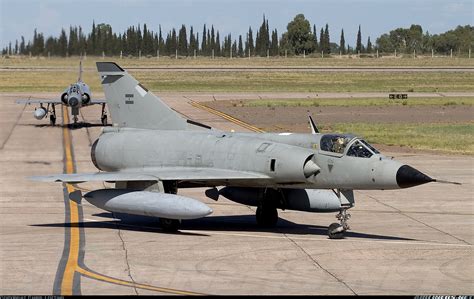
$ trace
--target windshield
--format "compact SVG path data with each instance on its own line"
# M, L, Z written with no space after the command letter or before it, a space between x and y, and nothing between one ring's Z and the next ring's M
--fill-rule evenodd
M321 136L320 147L321 150L340 154L344 153L344 151L346 147L349 142L353 137L354 136L341 135L331 134Z
M373 153L377 154L381 153L380 152L364 140L362 139L360 139L361 144L362 143L372 151Z
M358 157L366 158L370 158L373 154L371 151L362 144L361 140L357 140L351 145L347 152L347 156Z

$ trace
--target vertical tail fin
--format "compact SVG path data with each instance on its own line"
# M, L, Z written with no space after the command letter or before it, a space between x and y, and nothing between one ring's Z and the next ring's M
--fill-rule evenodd
M121 127L126 127L150 129L173 130L186 130L190 122L171 109L158 97L149 91L127 72L115 63L111 62L97 62L97 66L101 79L108 107L113 123Z

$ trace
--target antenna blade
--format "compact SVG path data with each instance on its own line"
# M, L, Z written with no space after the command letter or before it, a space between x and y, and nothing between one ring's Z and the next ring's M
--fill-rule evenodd
M315 123L310 115L307 117L309 117L309 121L311 128L312 134L313 134L319 133L319 131Z

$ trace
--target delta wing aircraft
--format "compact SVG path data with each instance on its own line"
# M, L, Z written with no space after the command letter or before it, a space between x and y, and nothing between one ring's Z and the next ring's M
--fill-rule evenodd
M93 105L102 105L101 121L104 126L107 125L107 117L105 107L107 101L103 100L91 99L91 91L88 85L82 81L82 75L83 71L82 66L82 59L80 62L78 80L63 91L59 99L20 99L15 102L19 104L39 104L40 106L35 109L33 116L38 120L45 118L49 112L50 124L54 126L56 122L56 111L55 106L61 104L71 108L71 113L73 117L74 124L77 124L78 120L79 111L81 107ZM44 107L45 103L47 107Z
M114 127L106 127L91 148L92 163L101 171L94 173L62 174L36 177L31 178L40 181L74 183L94 181L115 182L115 189L101 189L86 193L83 197L93 205L108 211L159 217L162 228L171 231L178 229L181 220L203 217L213 212L208 206L197 200L177 195L178 188L201 187L211 187L206 192L207 196L215 200L223 196L234 202L257 207L256 218L258 224L267 227L276 225L278 218L277 208L310 212L337 212L338 223L329 225L328 234L330 238L341 238L349 227L347 210L355 206L353 190L395 189L406 188L438 181L405 164L384 156L363 139L347 134L324 134L319 132L311 118L312 134L274 133L247 133L225 132L182 117L114 62L98 62L97 66L101 79Z

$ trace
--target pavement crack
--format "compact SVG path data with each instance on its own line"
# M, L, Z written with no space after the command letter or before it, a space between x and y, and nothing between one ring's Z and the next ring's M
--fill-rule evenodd
M23 108L19 114L18 115L12 128L5 139L0 148L0 150L2 150L10 138L14 130L18 124L20 120L22 115L24 112L26 108L27 104L26 103L23 107Z
M364 195L374 200L378 203L390 208L396 211L400 214L408 218L425 226L435 230L441 233L449 236L459 241L468 245L472 245L472 244L454 235L439 229L413 217L409 215L397 208L381 201L374 197L366 194Z
M128 258L128 250L126 249L125 242L122 235L122 232L118 224L116 224L118 235L118 236L121 241L122 245L122 249L124 250L125 254L125 260L127 268L127 273L129 277L133 283L133 287L136 295L139 295L136 285L136 283L131 273L131 269L130 264Z
M342 284L348 289L352 292L353 295L358 295L348 284L338 277L336 275L325 268L314 258L301 246L295 241L286 234L283 234L288 240L312 261L315 266L316 266L338 281L338 282Z
M89 147L93 146L92 145L92 138L88 127L86 126L85 128L89 143ZM81 109L80 108L79 112L83 121L83 123L86 123L86 121Z

